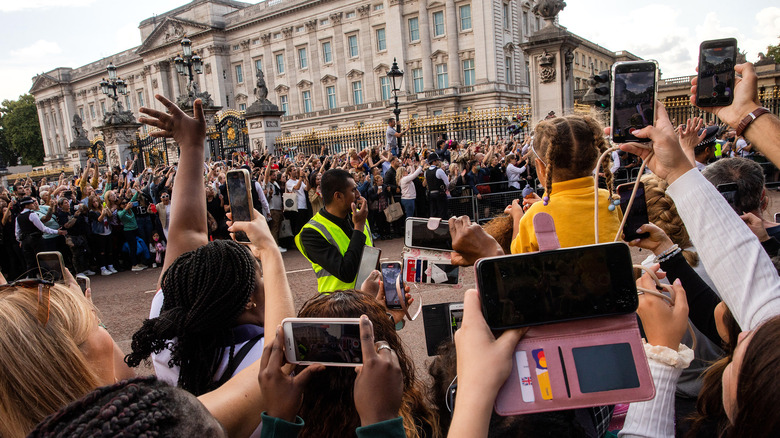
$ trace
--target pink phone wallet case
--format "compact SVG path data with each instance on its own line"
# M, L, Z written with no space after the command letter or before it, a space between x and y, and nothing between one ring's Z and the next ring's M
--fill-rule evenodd
M635 313L623 315L602 317L531 327L515 349L513 360L513 370L501 389L495 402L495 410L499 415L506 416L650 400L655 396L655 390L641 339Z

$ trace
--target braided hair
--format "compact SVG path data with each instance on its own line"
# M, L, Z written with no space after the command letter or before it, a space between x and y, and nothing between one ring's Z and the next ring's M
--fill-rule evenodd
M666 181L654 175L644 175L641 180L645 188L645 199L647 206L648 220L663 230L673 243L679 245L683 250L683 255L688 263L693 267L698 266L699 259L697 253L690 250L693 246L684 223L678 213L674 202L666 192L668 185Z
M27 437L42 438L68 436L101 437L169 437L190 435L211 436L210 433L217 433L217 421L209 422L208 416L204 415L205 407L195 405L180 394L181 391L157 380L153 375L124 381L108 386L102 387L71 403L44 419Z
M568 115L544 120L538 123L535 129L534 144L534 151L546 167L546 178L545 182L546 196L551 196L552 190L553 173L562 181L579 178L591 175L598 159L609 147L604 137L603 130L599 122L589 116ZM602 163L602 167L599 171L604 174L610 197L612 198L613 176L610 170L612 160L608 156Z
M224 347L230 346L228 369L233 365L234 341L231 329L249 301L256 288L255 259L246 247L230 240L218 240L183 254L164 272L161 282L164 300L159 317L146 320L132 338L131 351L124 360L133 368L154 353L158 353L167 347L172 351L168 366L180 366L178 385L197 396L214 389L218 386L214 378L224 354Z

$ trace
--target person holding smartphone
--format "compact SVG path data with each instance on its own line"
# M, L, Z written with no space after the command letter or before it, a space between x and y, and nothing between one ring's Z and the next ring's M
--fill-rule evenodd
M18 242L20 242L27 270L31 272L37 268L36 254L41 251L41 241L43 234L56 235L66 235L67 231L62 229L56 230L45 226L35 212L38 210L38 202L34 199L30 197L25 197L18 203L23 209L16 219L15 232L15 236Z

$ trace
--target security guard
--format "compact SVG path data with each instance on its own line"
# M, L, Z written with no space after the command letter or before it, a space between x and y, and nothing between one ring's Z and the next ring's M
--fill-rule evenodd
M448 219L448 209L447 200L449 180L445 171L438 166L440 163L440 157L435 153L429 153L427 160L431 166L424 172L427 189L427 193L430 206L430 217L435 217L444 219Z
M321 188L324 206L316 215L303 226L300 232L295 238L296 245L301 252L312 264L318 282L318 292L325 293L354 288L364 246L373 246L370 228L367 221L368 207L365 199L360 196L353 178L345 169L331 169L324 173L321 180Z
M24 197L19 203L23 210L16 218L15 233L18 242L20 242L22 251L28 272L35 270L37 266L36 254L40 252L42 236L44 233L49 234L67 235L65 229L57 230L44 226L36 212L39 207L37 201L30 197Z

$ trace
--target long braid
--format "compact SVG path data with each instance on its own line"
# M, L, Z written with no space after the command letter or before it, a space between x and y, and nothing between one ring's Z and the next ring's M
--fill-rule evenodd
M231 328L245 307L256 287L254 258L246 247L231 241L219 240L181 255L163 274L162 283L164 302L159 317L145 321L143 325L133 336L132 351L125 359L130 366L136 366L153 352L158 353L167 346L172 351L168 366L180 366L178 385L197 396L217 387L214 378L224 354L224 347L234 345ZM229 362L232 362L234 349L229 349ZM176 343L169 342L175 337Z
M597 120L589 116L584 116L583 119L592 132L592 144L596 152L596 156L598 157L610 147L609 143L607 142L603 133L603 128ZM610 199L613 197L614 189L614 176L611 171L612 161L611 155L608 155L602 162L601 172L605 174L605 180Z
M167 436L166 431L173 427L181 420L174 413L171 401L171 388L150 376L123 381L113 385L100 388L71 403L42 421L28 436L38 438L69 436L112 437L126 437Z

